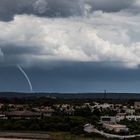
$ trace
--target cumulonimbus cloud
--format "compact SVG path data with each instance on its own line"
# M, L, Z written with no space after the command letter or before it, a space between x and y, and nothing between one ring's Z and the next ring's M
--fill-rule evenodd
M5 63L18 63L22 63L35 66L36 62L43 63L55 60L59 61L63 60L72 61L81 61L100 62L104 62L113 63L129 67L137 67L140 63L140 41L138 37L140 33L139 24L140 20L135 16L126 15L129 13L120 12L118 13L103 13L102 11L98 11L89 16L84 18L80 17L62 18L42 18L31 15L22 15L15 16L13 21L7 22L0 22L0 28L2 29L0 35L0 45L5 55Z

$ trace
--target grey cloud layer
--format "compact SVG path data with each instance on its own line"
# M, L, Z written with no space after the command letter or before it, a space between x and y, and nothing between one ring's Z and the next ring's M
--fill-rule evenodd
M97 10L101 10L105 12L111 12L118 11L122 10L127 9L130 11L133 11L138 12L139 10L139 0L0 0L0 19L3 20L12 20L13 16L17 14L34 14L40 16L51 17L55 17L60 16L64 17L76 15L83 15L85 10L86 8L87 10L87 5L90 6L90 12Z
M8 22L4 21L0 21L0 52L1 62L6 63L7 65L11 64L15 65L20 64L32 66L33 65L38 65L45 64L49 61L69 61L92 62L100 62L109 63L110 65L125 66L133 68L139 66L140 62L140 20L139 16L140 16L139 10L140 4L139 0L93 0L95 1L87 0L58 0L60 1L52 0L0 0L0 18L7 20L12 19ZM59 18L57 17L51 18L49 17L53 15L60 16ZM71 15L70 17L67 15ZM44 16L46 17L39 17Z

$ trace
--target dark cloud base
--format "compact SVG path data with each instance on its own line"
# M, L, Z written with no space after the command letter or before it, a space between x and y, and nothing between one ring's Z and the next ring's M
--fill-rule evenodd
M106 12L116 12L125 9L136 9L136 7L139 12L138 7L133 6L136 1L136 0L93 0L50 0L1 0L0 3L0 19L5 21L9 21L12 20L15 15L19 14L33 14L41 17L65 17L78 15L82 15L84 10L84 6L85 4L89 4L91 6L91 10L90 12L94 11L99 10ZM45 7L44 5L45 3Z
M61 62L57 68L51 67L49 66L43 69L41 68L36 67L24 68L28 75L33 85L34 92L35 91L57 92L89 92L102 91L105 89L109 90L107 91L119 92L123 91L126 92L130 91L137 92L140 90L139 88L140 78L140 77L137 76L140 75L140 69L118 69L114 67L108 67L103 64L95 63L86 63L72 62L68 63L64 62ZM26 80L17 68L12 66L7 66L5 67L0 67L0 87L1 91L23 91L28 92L29 90L28 84Z

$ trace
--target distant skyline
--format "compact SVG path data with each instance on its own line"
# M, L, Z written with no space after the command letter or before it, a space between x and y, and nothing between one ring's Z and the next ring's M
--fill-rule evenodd
M102 92L106 90L110 92L140 92L140 0L1 0L0 3L0 92L7 91L30 92L32 87L34 92ZM23 70L23 71L18 68L19 65ZM27 73L28 79L26 76Z

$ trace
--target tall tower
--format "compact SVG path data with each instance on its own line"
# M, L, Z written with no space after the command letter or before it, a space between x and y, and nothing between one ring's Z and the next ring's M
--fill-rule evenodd
M107 92L108 91L104 90L104 99L107 99Z

